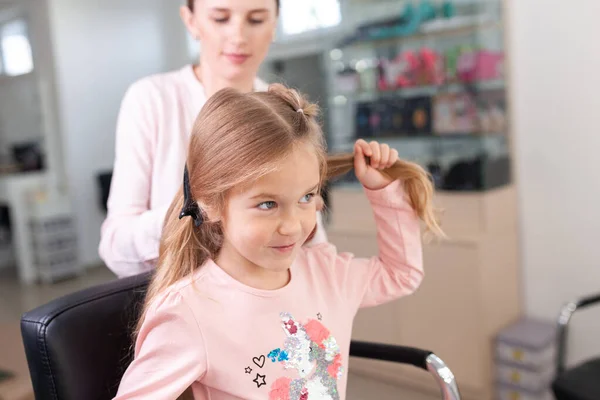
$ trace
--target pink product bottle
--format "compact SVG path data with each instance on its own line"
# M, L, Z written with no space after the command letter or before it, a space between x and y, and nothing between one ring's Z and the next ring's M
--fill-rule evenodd
M420 51L422 78L422 83L428 85L440 85L444 83L444 59L442 55L436 51L428 48L422 48Z
M479 50L481 51L466 52L460 55L458 59L457 66L458 77L461 82L473 82L478 81L498 79L503 77L503 70L504 56L503 52L499 52L486 50Z
M465 93L451 93L437 95L434 100L434 131L438 134L467 134L475 132L478 128L477 117L477 109L474 98L470 95Z
M392 90L404 87L408 87L416 85L417 81L417 75L420 65L420 61L417 55L411 51L407 51L400 54L392 60L384 58L380 59L381 73L378 84L379 90Z
M456 131L460 133L473 133L477 128L477 109L473 97L464 93L459 95L455 98L454 109L455 115Z

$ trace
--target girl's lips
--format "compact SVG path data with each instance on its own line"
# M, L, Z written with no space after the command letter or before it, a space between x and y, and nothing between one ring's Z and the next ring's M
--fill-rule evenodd
M285 253L290 251L294 248L295 244L296 243L288 245L282 246L272 246L273 249L280 252Z

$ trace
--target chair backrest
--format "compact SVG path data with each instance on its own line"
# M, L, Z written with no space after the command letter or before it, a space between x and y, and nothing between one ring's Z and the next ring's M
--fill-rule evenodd
M113 171L105 171L97 174L97 179L100 191L100 196L99 200L101 209L106 212L107 210L107 204L110 192Z
M24 345L36 400L109 400L115 396L122 375L131 361L133 354L131 334L139 315L150 277L150 273L113 281L62 297L24 314L21 319L21 328Z

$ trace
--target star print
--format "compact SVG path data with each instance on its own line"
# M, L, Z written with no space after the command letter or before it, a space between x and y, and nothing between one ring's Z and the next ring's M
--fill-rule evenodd
M318 320L321 321L322 319L322 315L323 314L319 313L317 315Z
M251 374L252 372L252 368L248 367L245 368L245 373L247 374Z
M266 385L266 381L265 380L266 376L265 375L261 375L257 373L256 378L252 381L256 383L258 388L259 388L263 385Z

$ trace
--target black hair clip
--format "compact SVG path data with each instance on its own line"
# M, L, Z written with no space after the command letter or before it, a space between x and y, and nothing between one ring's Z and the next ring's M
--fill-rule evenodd
M192 217L193 220L196 227L200 226L204 221L204 219L202 211L198 205L197 202L192 199L189 179L189 175L188 170L186 165L184 169L183 192L184 190L184 204L179 215L179 219L188 216Z

